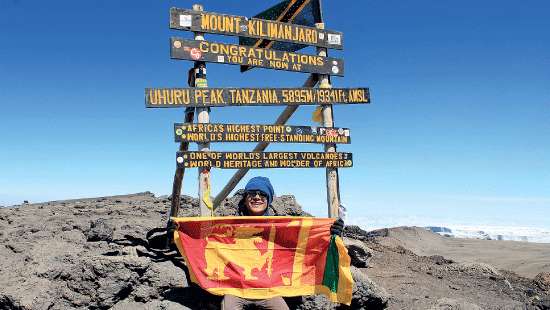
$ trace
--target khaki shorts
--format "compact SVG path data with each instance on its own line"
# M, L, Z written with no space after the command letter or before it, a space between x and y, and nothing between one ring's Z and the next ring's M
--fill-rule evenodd
M241 298L233 295L225 295L222 302L222 310L242 310L247 306L251 306L253 305L260 309L275 310L290 310L286 303L282 297L275 297L268 299L254 300Z

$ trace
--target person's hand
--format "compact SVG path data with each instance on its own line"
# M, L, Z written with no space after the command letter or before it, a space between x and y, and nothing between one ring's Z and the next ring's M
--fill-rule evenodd
M334 222L331 227L330 230L331 235L337 235L341 237L343 232L344 226L344 221L340 218Z
M173 234L173 232L177 230L177 225L174 221L170 220L167 226L167 233Z

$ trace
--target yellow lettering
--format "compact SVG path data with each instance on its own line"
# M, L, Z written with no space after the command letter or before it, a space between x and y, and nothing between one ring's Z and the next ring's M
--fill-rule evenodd
M239 48L239 57L243 57L245 55L246 51L246 47L242 46L237 47Z
M182 91L177 89L175 90L174 91L174 100L175 104L182 104L181 95Z
M257 22L253 20L249 20L248 23L248 31L250 35L258 35L256 34L256 30L255 26Z
M228 16L224 16L224 28L226 32L234 32L234 22L233 18L232 18Z
M282 57L282 61L287 62L289 61L289 53L285 52L284 52Z
M228 55L230 54L229 50L231 48L227 45L220 45L220 53L227 55ZM233 47L232 45L231 47Z
M318 56L316 58L316 62L317 66L323 66L324 63L323 58L324 57Z
M155 97L155 93L153 89L149 89L149 93L148 97L151 104L155 105L159 103L157 103L157 98Z
M299 31L299 33L298 40L304 42L306 41L305 36L304 30L300 28Z
M235 17L235 33L238 33L240 30L240 26L241 18L239 17Z
M205 14L201 14L201 29L211 29L210 21L209 16L210 15Z
M284 32L284 36L285 38L290 39L292 38L292 27L289 25L285 25Z
M277 29L277 24L275 23L268 23L268 35L271 37L275 38L279 38L278 35Z
M249 91L245 89L244 91L243 89L243 95L242 93L243 98L242 98L244 103L249 103L247 104L251 103L251 100Z
M239 47L234 45L231 45L229 50L229 54L232 56L236 56L238 55L238 51Z
M250 48L248 52L248 53L247 57L250 58L255 58L255 52L254 48Z
M219 44L215 43L211 43L210 47L210 51L213 53L216 53L216 55L219 51Z

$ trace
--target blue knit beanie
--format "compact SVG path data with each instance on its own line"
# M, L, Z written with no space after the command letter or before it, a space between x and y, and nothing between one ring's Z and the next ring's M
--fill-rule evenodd
M245 191L252 191L257 190L261 191L267 195L268 205L271 205L275 193L271 183L269 179L265 177L258 176L253 178L249 180L245 187Z

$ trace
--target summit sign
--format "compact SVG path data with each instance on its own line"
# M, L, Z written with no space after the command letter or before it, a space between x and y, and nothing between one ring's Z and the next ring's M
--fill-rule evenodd
M214 208L220 205L250 169L287 168L325 168L328 213L330 217L337 217L340 204L338 169L353 167L353 157L351 153L337 152L336 145L351 144L350 128L335 127L333 105L370 104L370 89L365 87L333 88L331 78L345 75L343 58L329 57L329 49L343 50L343 32L325 29L320 0L279 0L279 2L251 17L204 11L202 4L194 4L192 9L170 8L170 29L192 32L194 38L174 36L169 39L170 59L190 61L193 65L185 72L188 87L155 87L145 88L145 107L150 108L185 108L184 123L175 123L173 129L174 140L179 143L179 150L176 154L177 167L174 176L170 214L167 229L171 227L173 219L178 214L183 180L185 169L198 168L199 206L201 216L213 215ZM256 67L275 70L307 73L308 77L301 87L250 87L219 87L216 79L208 81L206 69L212 64L226 64L240 66L241 73ZM247 106L285 106L273 124L210 123L211 113L218 107L242 107ZM211 195L211 168L239 169L215 197ZM292 151L264 152L270 143L285 144L322 144L323 152L296 152ZM321 126L286 125L291 116L301 105L315 105L311 120ZM213 152L210 143L257 143L251 152ZM231 36L238 44L206 38L210 34ZM254 77L254 86L259 82L281 82L275 78ZM231 84L240 84L227 73L221 79ZM220 276L220 272L209 269L207 277ZM189 151L190 143L197 143L197 151ZM262 253L260 261L268 260ZM208 264L218 264L213 260L209 260ZM270 113L268 108L262 115ZM256 288L266 287L262 284Z
M303 126L273 125L247 124L220 124L210 123L206 124L186 123L178 123L174 125L175 139L176 142L257 142L282 143L335 143L350 144L350 130L346 128L323 127Z
M198 12L190 10L175 8L171 8L170 13L170 28L174 29L244 37L270 40L315 46L337 49L343 49L343 36L341 32L320 29L294 24L262 19L250 18L239 16L207 12Z
M293 105L343 104L366 104L370 102L369 88L147 88L145 91L145 106L151 108L199 107L247 106Z
M171 58L181 60L203 61L208 62L261 67L270 69L314 73L340 76L344 76L344 61L341 59L276 50L252 47L208 41L188 40L176 37L171 37Z
M333 152L329 153L321 152L210 152L186 151L184 152L177 152L176 162L179 167L186 168L210 168L233 169L250 168L254 169L271 168L321 168L325 167L340 168L347 168L353 166L352 153Z

